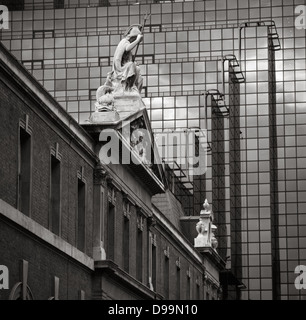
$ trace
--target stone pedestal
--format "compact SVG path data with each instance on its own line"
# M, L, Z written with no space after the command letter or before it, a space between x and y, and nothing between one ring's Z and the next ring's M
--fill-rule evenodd
M124 93L121 95L115 95L114 98L114 106L117 111L118 111L120 118L120 119L124 119L132 113L134 113L142 108L143 105L142 102L141 96L136 92L127 92L129 93Z
M110 111L98 112L96 111L91 115L89 120L91 123L98 124L104 124L110 122L116 122L119 120L120 120L119 114L115 111Z
M105 250L102 245L101 243L101 246L95 247L93 247L93 259L96 261L106 260L106 254Z

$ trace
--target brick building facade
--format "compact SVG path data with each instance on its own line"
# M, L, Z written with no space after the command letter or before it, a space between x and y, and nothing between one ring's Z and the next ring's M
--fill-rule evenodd
M0 151L0 263L9 269L9 290L0 290L0 299L213 299L218 299L220 291L219 272L225 264L211 247L205 254L196 250L180 228L180 217L184 216L183 207L167 188L167 183L159 166L159 178L142 167L126 165L102 165L98 155L101 146L97 138L98 127L80 126L23 67L4 47L0 44ZM154 206L154 199L162 203L171 197L176 213L169 216L167 206ZM133 117L147 119L146 109Z

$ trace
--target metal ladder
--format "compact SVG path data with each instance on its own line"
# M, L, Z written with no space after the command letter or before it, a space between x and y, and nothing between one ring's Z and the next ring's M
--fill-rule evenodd
M229 65L233 68L233 73L235 74L235 78L231 80L236 83L241 83L245 82L245 78L242 71L241 70L240 65L235 55L234 55L228 54L230 55L225 55L223 58L224 62L225 60L229 61Z
M206 103L206 108L207 106L207 97L210 95L215 102L217 106L213 106L212 109L212 113L218 116L222 116L227 117L229 116L229 110L228 106L227 106L224 98L224 94L222 93L217 89L209 89L211 90L207 90L205 97Z

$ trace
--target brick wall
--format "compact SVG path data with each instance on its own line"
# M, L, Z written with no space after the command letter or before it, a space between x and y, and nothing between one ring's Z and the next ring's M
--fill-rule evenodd
M79 290L85 291L85 299L91 299L92 271L84 267L77 263L73 263L70 259L53 248L44 243L36 237L25 232L6 220L0 219L0 226L1 242L0 249L1 253L0 264L8 266L9 272L9 286L10 290L0 290L0 300L7 300L13 286L18 282L22 281L21 274L21 260L23 259L29 262L28 280L28 284L34 296L34 299L45 300L54 295L54 275L60 279L59 288L59 299L65 300L68 299L78 299L79 295Z
M0 151L0 198L17 208L18 150L19 132L19 119L25 120L27 114L29 118L29 125L32 130L31 138L32 144L32 175L31 218L46 228L49 228L50 158L50 149L58 143L61 156L61 177L62 181L61 200L61 237L72 245L76 244L76 216L77 194L77 173L83 165L87 188L86 231L86 247L85 252L92 257L92 244L93 172L94 160L86 157L84 152L57 124L60 120L54 118L53 113L51 116L32 100L30 96L25 94L1 74L0 84Z

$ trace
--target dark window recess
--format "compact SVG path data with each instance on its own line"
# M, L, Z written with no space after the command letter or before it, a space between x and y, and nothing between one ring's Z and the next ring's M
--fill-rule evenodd
M108 260L114 260L114 248L115 240L114 236L115 230L115 207L112 205L114 204L109 203L108 209L107 224L107 248Z
M51 167L50 198L50 227L51 231L57 235L60 235L60 225L61 227L60 218L60 200L61 188L60 183L61 177L60 168L60 161L53 156L52 154L51 156Z
M30 202L31 180L31 136L22 128L20 128L19 156L18 185L18 209L23 213L28 216L30 215Z
M0 4L8 7L9 11L20 11L24 10L24 0L2 0Z
M64 9L65 7L65 0L54 0L54 9Z
M156 254L156 248L153 244L152 247L152 284L155 291L156 291L156 274L157 262L156 257L157 259Z
M200 286L198 283L196 286L196 300L200 300Z
M130 237L129 230L129 219L125 218L124 217L123 235L123 247L122 245L123 251L123 269L127 272L129 272L129 235Z
M108 0L99 0L99 6L107 7L111 5L110 4Z
M177 268L176 273L176 299L179 300L180 298L180 285L181 279L180 274L180 270L181 269Z
M163 274L164 280L164 294L166 299L169 299L169 259L166 257L165 256L164 263L164 276Z
M176 0L165 0L167 1L161 0L154 0L153 4L154 3L164 3L173 2Z
M186 294L186 300L190 300L190 290L191 288L190 279L191 278L187 277L187 281Z
M145 98L146 97L148 96L148 89L145 85L143 88L142 86L142 92Z
M143 261L143 232L139 230L137 231L137 235L136 254L136 279L142 282L143 278L142 279Z
M85 249L85 213L86 205L85 207L86 199L86 186L84 182L79 179L78 180L78 194L77 215L77 248L82 251L86 250Z

